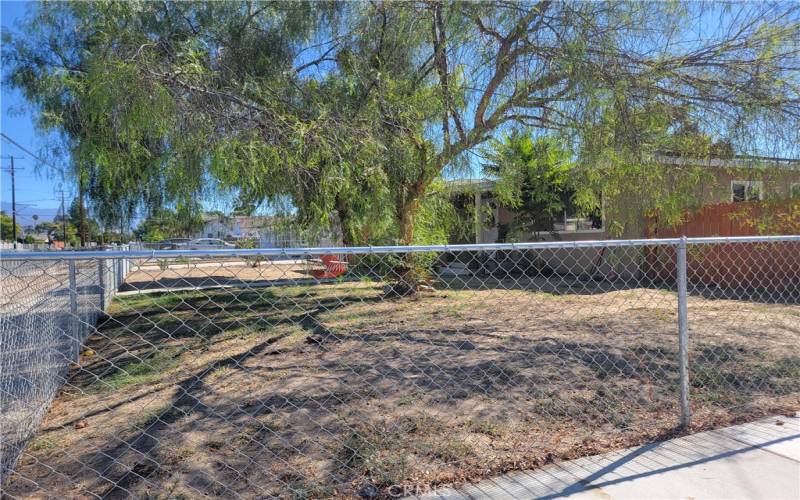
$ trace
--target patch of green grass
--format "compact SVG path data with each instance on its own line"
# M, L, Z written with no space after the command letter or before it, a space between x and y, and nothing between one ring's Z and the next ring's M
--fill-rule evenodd
M33 452L42 451L54 448L56 445L55 441L50 438L46 436L38 436L29 442L27 449L29 452Z
M501 424L488 420L472 420L468 425L470 432L482 434L492 437L501 437L506 433L505 429Z
M103 377L97 384L102 389L117 390L127 386L140 384L150 382L157 379L170 369L177 364L178 360L176 349L172 348L159 351L148 357L139 361L128 363L122 366L112 374Z
M790 394L797 391L800 378L800 357L787 357L776 360L772 362L766 361L753 368L749 377L741 376L739 386L755 392L763 391L768 393L781 395Z
M472 454L472 449L464 442L454 438L448 438L433 447L433 455L447 463L451 463L463 461Z
M157 421L171 410L172 406L169 404L165 404L165 405L149 410L143 412L135 419L133 424L135 428L140 429L146 428Z
M636 419L636 414L629 410L618 410L612 407L606 416L616 427L620 429L624 429L630 427Z
M355 472L359 476L370 478L370 482L379 488L400 483L407 477L409 470L409 461L408 454L399 449L397 435L391 432L387 434L372 431L364 427L352 432L343 445L339 453L338 460L340 467L351 475Z
M735 388L729 374L725 372L720 371L718 367L705 368L693 370L690 376L690 383L693 388L697 389L695 392L697 398L702 401L724 405L733 405L737 404L741 401L743 396Z
M727 405L740 404L755 394L774 395L790 394L797 391L797 381L800 377L800 357L789 357L777 359L770 359L764 356L757 356L753 353L748 353L759 362L747 363L741 355L737 356L730 355L726 358L715 358L714 363L699 364L691 373L690 378L692 387L699 389L699 397L705 401Z
M151 310L171 309L186 301L198 300L201 296L195 292L166 292L162 293L153 293L119 296L115 297L110 310L113 313L122 314L145 310Z
M215 381L224 378L228 377L232 374L234 370L228 365L222 365L217 368L211 372L208 376L208 381Z
M384 456L374 456L367 464L367 472L375 485L379 487L385 487L401 483L407 477L409 470L409 459L407 454L391 452Z
M484 369L483 369L480 375L486 383L493 384L506 384L514 381L519 374L519 369L513 365L505 364L501 366L495 363L492 363Z
M416 389L410 393L402 396L398 401L398 406L403 406L408 405L423 399L425 395L425 391L420 389Z
M376 448L362 432L353 431L345 441L339 453L338 460L344 467L357 470L363 467L363 466L375 452Z

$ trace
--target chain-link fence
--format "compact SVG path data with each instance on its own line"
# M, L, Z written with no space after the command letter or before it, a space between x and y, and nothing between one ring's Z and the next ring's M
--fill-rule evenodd
M5 253L0 260L0 389L0 429L2 433L0 444L0 466L4 479L22 448L34 431L59 390L64 386L70 363L78 360L80 348L90 333L96 330L97 320L113 298L128 269L126 259L61 260L57 256L43 260L31 260Z
M440 486L656 440L672 435L800 409L800 236L785 237L540 243L505 245L82 253L4 255L2 263L2 388L3 492L10 497L380 497L419 487Z

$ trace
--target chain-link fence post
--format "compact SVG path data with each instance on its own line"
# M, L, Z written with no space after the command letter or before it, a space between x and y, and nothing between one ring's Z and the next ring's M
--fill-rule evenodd
M105 259L100 258L102 259L98 259L98 275L99 307L101 311L105 311L106 302L105 293L106 288L105 277Z
M118 258L120 259L115 259L115 263L116 279L114 290L116 292L121 284L123 280L123 258Z
M684 235L678 244L677 253L677 280L678 302L679 350L680 392L681 416L681 427L689 427L691 420L691 411L689 403L688 331L688 315L687 298L688 294L687 277L687 240Z
M80 322L78 315L77 292L76 266L75 261L71 260L68 263L68 281L70 310L70 330L69 335L71 335L73 340L81 338L79 332ZM77 357L77 351L80 347L76 347L76 352L72 353L74 358ZM72 345L77 345L77 343L73 341Z

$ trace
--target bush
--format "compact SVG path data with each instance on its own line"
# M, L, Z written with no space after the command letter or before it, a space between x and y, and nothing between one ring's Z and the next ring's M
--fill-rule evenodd
M259 247L259 243L257 239L253 238L245 238L236 241L236 248L241 249L254 249ZM263 262L267 260L263 255L255 255L253 256L245 256L243 260L251 266L251 267L256 268Z

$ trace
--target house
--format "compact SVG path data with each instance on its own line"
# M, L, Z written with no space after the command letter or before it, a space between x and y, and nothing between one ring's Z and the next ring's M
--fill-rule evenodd
M38 242L45 242L49 241L50 235L45 231L37 231L36 226L31 224L22 227L22 234L24 238L30 236L34 240Z
M800 198L800 160L756 157L740 157L732 159L717 159L697 160L659 155L657 161L667 169L689 166L708 169L708 175L697 183L693 197L697 207L724 206L731 212L749 203L772 199ZM462 206L465 199L474 206L475 232L468 237L455 237L451 243L491 243L508 241L507 229L518 215L513 208L502 206L493 195L495 183L492 179L459 179L447 183L454 197L460 197ZM644 213L636 214L633 223L629 223L621 234L609 230L610 223L603 212L594 216L579 216L576 211L568 211L553 218L552 229L518 237L515 241L558 240L569 241L657 237L659 231L669 228L659 228L657 219ZM705 227L703 231L695 230L693 236L713 236L718 234L714 229L721 224L721 217L700 210L689 214L689 220L694 222L694 227ZM640 210L633 199L609 199L603 198L603 205L624 209L627 205L632 210ZM664 178L665 190L672 181L669 169ZM698 224L697 217L709 217L704 225Z
M553 218L551 229L533 234L516 235L515 241L573 241L688 236L692 237L754 235L763 230L747 220L763 215L762 201L800 199L800 160L758 157L738 157L731 159L689 159L658 154L656 158L664 170L663 182L665 191L690 168L704 174L694 187L690 196L695 206L679 226L668 226L653 215L644 213L633 194L613 199L603 196L603 211L590 218L568 211ZM487 179L450 181L449 186L457 206L467 203L475 210L474 234L452 238L452 243L500 243L508 241L508 229L518 215L512 208L502 206L493 195L494 181ZM577 251L563 249L542 251L538 255L548 267L561 273L585 275L622 276L640 273L644 258L623 248L609 251L601 249L584 249ZM622 231L609 230L615 223L612 214L627 210L628 220ZM798 230L775 227L767 231L783 233ZM669 268L661 274L672 274Z
M227 216L220 214L205 214L203 218L203 226L192 238L217 238L230 241L249 240L254 240L257 247L264 248L282 248L316 246L334 246L339 239L335 230L316 230L300 227L289 218L274 216Z

